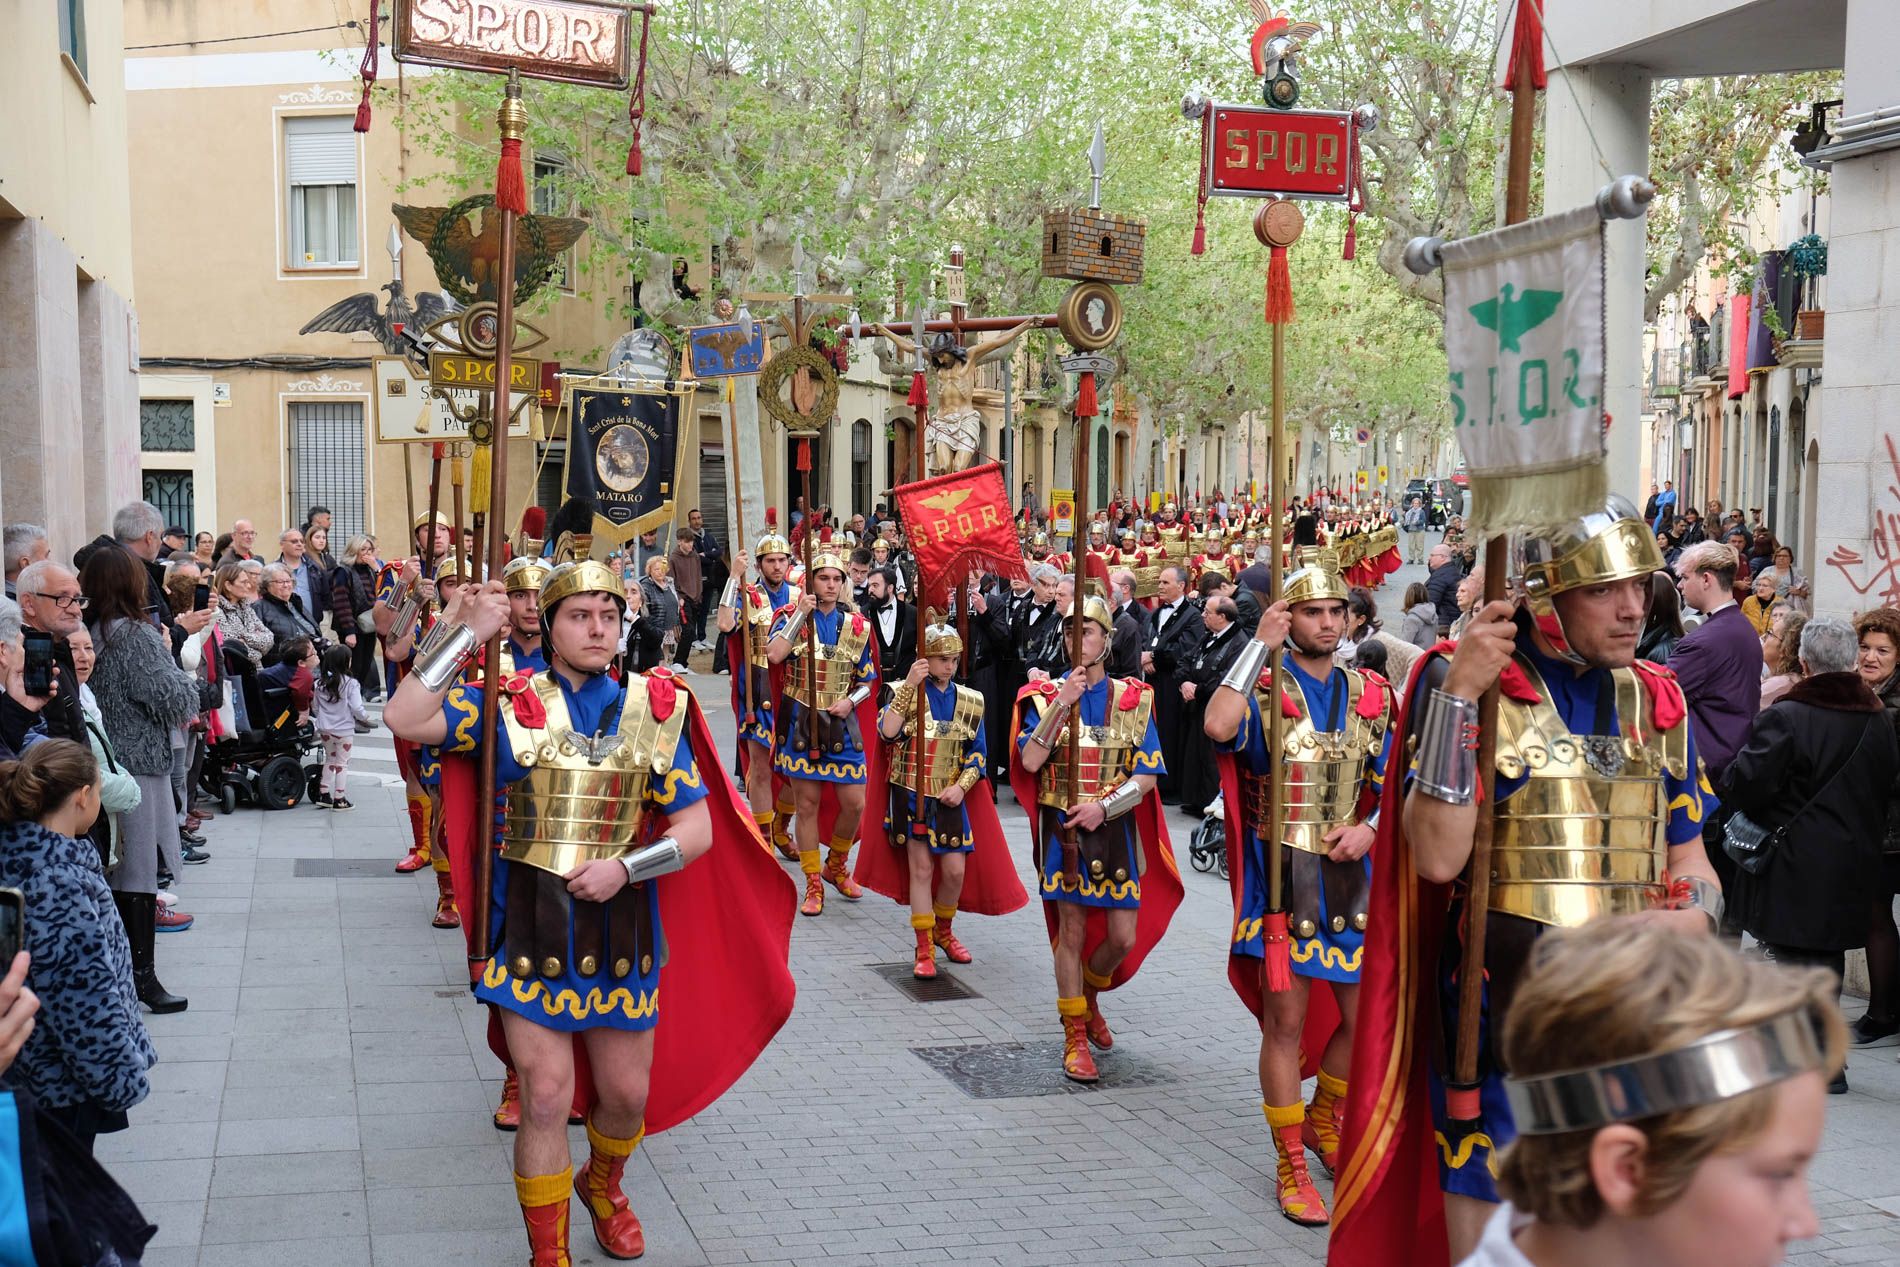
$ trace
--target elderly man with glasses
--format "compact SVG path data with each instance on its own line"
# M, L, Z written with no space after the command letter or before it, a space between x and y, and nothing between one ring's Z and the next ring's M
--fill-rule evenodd
M50 697L33 697L10 688L0 702L0 740L17 753L22 747L26 733L43 719L47 735L87 743L88 739L76 689L77 680L68 643L69 636L82 627L87 600L81 593L76 573L56 560L46 559L26 566L15 581L24 637L50 636L53 644L54 688Z

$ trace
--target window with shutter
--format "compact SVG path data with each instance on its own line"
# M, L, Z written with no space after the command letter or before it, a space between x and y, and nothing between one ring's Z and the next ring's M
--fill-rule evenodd
M358 146L351 115L294 116L284 120L284 143L289 267L296 268L355 267L359 260L357 217Z

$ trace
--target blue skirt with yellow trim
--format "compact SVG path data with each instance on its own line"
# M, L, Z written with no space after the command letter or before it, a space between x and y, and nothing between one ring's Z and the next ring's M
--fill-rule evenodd
M1063 875L1062 816L1054 807L1040 806L1040 838L1043 843L1040 883L1041 899L1109 909L1137 909L1140 904L1140 853L1131 816L1105 822L1102 832L1110 836L1101 877L1085 874L1079 880ZM1127 878L1118 882L1114 877L1119 869Z
M935 801L930 801L929 823L919 821L918 796L913 790L892 786L890 798L905 797L912 839L923 839L932 855L974 852L974 844L967 811L961 804L954 808L956 827L950 830L951 812L944 811ZM886 839L895 842L900 838L900 830L891 813L888 800L883 822Z
M1318 886L1317 900L1319 915L1314 936L1302 938L1294 928L1289 933L1292 972L1311 979L1348 983L1359 982L1365 937L1363 931L1355 929L1349 919L1342 931L1334 932L1324 884ZM1264 952L1262 930L1269 898L1265 844L1257 834L1249 831L1243 871L1240 906L1235 923L1230 954L1262 959ZM1369 880L1371 864L1369 856L1359 861ZM1292 906L1283 893L1283 905ZM1344 865L1323 861L1321 865Z
M842 737L842 746L836 750L822 749L815 760L808 749L794 745L793 738L807 729L801 724L806 706L787 697L782 701L784 724L776 729L783 737L774 747L774 769L780 775L787 778L848 785L862 785L865 781L865 752L852 732L856 719L855 714L849 720L851 725L837 728Z
M652 921L656 951L644 973L637 962L626 977L615 977L605 961L591 977L578 972L570 918L567 950L559 976L522 979L512 976L498 951L490 957L474 990L476 997L551 1029L567 1032L603 1027L636 1032L652 1028L658 1022L658 981L664 958L664 934L660 926L655 881L645 885L646 917ZM493 862L491 942L499 948L502 944L502 914L507 908L506 897L509 873L516 864L498 856Z

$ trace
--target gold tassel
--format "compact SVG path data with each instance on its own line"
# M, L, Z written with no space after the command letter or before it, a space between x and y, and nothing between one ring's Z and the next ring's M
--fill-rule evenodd
M1554 530L1586 514L1601 511L1608 492L1607 467L1601 462L1592 462L1584 466L1537 473L1502 476L1471 475L1468 489L1470 509L1466 531L1468 541L1481 542L1500 532L1539 533Z
M492 445L477 445L474 451L472 477L469 492L470 515L483 515L488 512L491 493L492 461Z

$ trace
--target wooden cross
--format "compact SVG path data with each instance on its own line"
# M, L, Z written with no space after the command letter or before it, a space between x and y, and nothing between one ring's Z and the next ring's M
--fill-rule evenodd
M793 308L789 319L783 314L778 315L778 322L791 347L807 346L809 340L811 319L806 304L851 305L857 301L853 294L805 294L804 268L805 262L803 238L795 241L793 257L793 288L792 292L744 292L740 297L743 302L779 303L790 302ZM806 369L801 366L793 374L791 397L794 409L808 415L816 401L817 392Z

